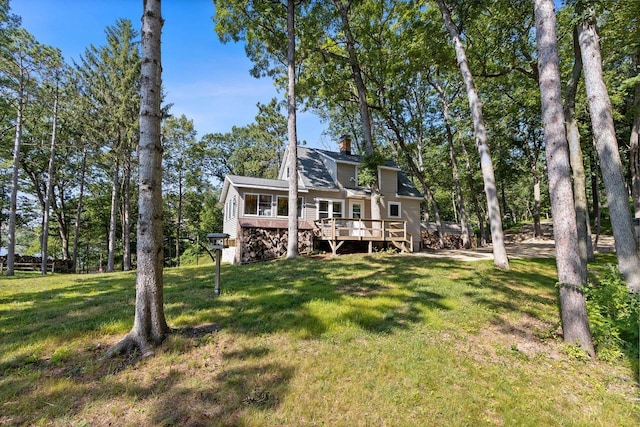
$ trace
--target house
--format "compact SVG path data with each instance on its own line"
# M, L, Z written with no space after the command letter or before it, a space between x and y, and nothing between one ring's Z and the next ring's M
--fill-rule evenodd
M346 241L365 243L370 252L374 246L393 245L405 251L418 250L421 244L420 227L420 205L422 195L394 162L388 161L378 167L381 219L371 220L371 190L358 184L358 179L361 157L351 154L351 138L343 137L340 142L340 152L335 152L298 146L298 206L299 248L301 253L308 252L324 244L328 244L334 255ZM286 235L288 231L288 168L285 162L280 169L278 179L267 179L230 175L225 176L221 198L224 213L223 232L230 235L230 246L222 256L225 261L240 263L276 258L286 253Z

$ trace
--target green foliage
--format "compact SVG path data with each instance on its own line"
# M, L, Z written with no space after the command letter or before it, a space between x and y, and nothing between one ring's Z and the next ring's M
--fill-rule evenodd
M370 186L376 183L378 178L378 167L384 164L385 160L384 156L379 152L377 151L370 155L366 154L362 155L361 159L361 165L359 170L358 181L360 185L365 186Z
M626 287L622 277L614 265L609 265L607 270L603 273L601 279L591 281L585 290L590 326L598 356L604 360L612 361L617 360L627 353L638 356L640 299L640 295L631 294Z
M285 145L287 140L287 121L282 112L284 104L273 99L267 104L257 103L258 112L255 118L255 122L243 127L233 126L231 132L223 133L205 134L197 146L202 159L202 166L207 173L217 178L222 182L227 174L267 178L276 178L281 164Z

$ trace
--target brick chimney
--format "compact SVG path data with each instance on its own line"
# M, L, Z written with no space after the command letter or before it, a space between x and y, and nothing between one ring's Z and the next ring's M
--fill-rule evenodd
M350 135L346 134L340 137L339 147L341 155L342 154L351 155L351 139Z

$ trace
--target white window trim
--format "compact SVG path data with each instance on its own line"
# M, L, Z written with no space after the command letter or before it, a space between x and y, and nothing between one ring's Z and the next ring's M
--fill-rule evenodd
M353 218L353 209L354 205L360 205L361 209L360 212L360 216L359 220L363 218L364 210L364 202L361 200L351 200L349 203L349 218Z
M401 218L402 216L402 204L399 202L388 202L388 217L391 218ZM398 206L398 215L396 216L391 215L391 209L392 205L394 205Z
M274 195L270 194L262 193L245 193L244 198L243 215L250 217L264 217L268 218L270 217L274 217ZM266 196L271 197L270 215L259 215L260 209L260 196ZM254 195L258 198L256 207L258 211L255 213L246 213L246 198L250 195Z
M320 219L320 211L319 207L322 200L328 202L328 209L329 209L327 218L333 218L333 203L337 202L341 204L341 210L342 218L346 217L345 216L345 201L342 199L334 199L318 198L314 201L316 201L316 219Z

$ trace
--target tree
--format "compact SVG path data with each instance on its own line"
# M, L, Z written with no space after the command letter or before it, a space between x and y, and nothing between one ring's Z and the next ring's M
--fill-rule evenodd
M577 29L574 28L573 36L574 42L574 61L571 76L567 83L564 110L564 117L570 154L570 161L573 174L573 185L577 224L579 254L583 269L586 275L586 265L588 260L594 257L589 221L586 190L586 178L580 141L580 133L575 111L576 93L581 74L582 62L577 37Z
M586 275L583 271L579 259L577 244L577 230L575 209L573 203L568 144L566 138L562 107L559 62L557 48L556 23L553 0L535 0L536 35L539 63L539 80L546 147L548 173L556 253L556 261L560 291L560 304L563 332L565 341L579 346L593 358L595 353L589 329L584 289Z
M162 217L162 184L161 101L161 66L160 45L163 20L161 16L161 0L143 0L144 8L142 19L142 50L140 124L140 136L138 149L140 160L139 183L139 217L137 229L137 268L135 312L133 328L122 340L108 351L106 357L136 348L140 349L143 356L153 355L152 347L162 342L170 330L166 322L164 313L163 284Z
M107 271L113 271L115 267L118 223L118 212L122 212L121 226L123 234L123 264L128 264L130 247L128 242L130 210L129 187L132 169L132 150L137 130L137 116L139 108L139 98L140 54L137 39L138 35L129 20L119 19L114 26L108 26L105 30L107 45L98 47L92 45L87 49L76 67L85 96L89 98L94 120L94 126L100 132L95 132L94 136L104 148L105 156L109 158L103 164L110 171L111 189L111 197L108 236L108 254Z
M50 53L50 59L52 66L53 104L50 152L48 164L47 181L43 219L41 259L41 273L46 276L47 270L49 230L49 214L53 196L54 184L54 167L56 151L56 139L58 128L58 113L60 93L60 82L62 70L62 59L60 51L58 50Z
M468 99L473 121L476 144L479 154L485 189L493 247L494 263L498 268L508 269L509 265L504 242L500 210L495 181L494 171L487 139L487 134L483 118L481 104L474 84L473 77L466 58L466 53L457 28L451 19L448 7L443 0L435 0L442 14L445 26L449 32L455 49L459 68L467 90Z
M195 143L196 133L192 120L188 120L186 116L183 115L178 118L172 117L167 118L164 124L163 131L164 162L163 173L166 188L176 197L177 201L175 224L175 254L177 266L180 266L180 252L181 232L183 228L183 205L185 193L187 189L186 181L190 171L195 162L192 160Z
M287 77L288 81L287 92L288 128L288 139L289 157L287 164L289 185L288 206L288 238L286 259L293 259L297 257L298 253L298 183L297 150L296 111L296 101L295 92L296 74L295 69L296 65L295 54L296 43L295 40L295 0L287 0Z
M197 148L202 164L202 168L221 181L229 174L275 179L281 166L283 149L287 140L287 121L281 113L283 105L273 98L268 104L257 103L258 113L255 118L255 122L243 127L233 126L231 132L210 134L205 134L197 144Z
M453 177L454 186L457 202L457 206L460 218L462 244L465 249L470 248L470 243L466 216L466 212L459 176L454 146L454 138L451 126L450 111L449 101L446 95L445 90L437 79L433 78L430 83L439 95L442 106L442 114L445 128L446 138L448 145Z
M18 29L10 32L7 46L2 46L2 60L1 67L2 79L6 82L3 89L6 97L12 105L16 112L14 128L15 127L12 161L12 181L9 209L8 234L7 275L12 277L14 270L16 243L17 207L20 164L20 156L24 125L26 107L37 83L37 72L42 60L42 47L26 30Z
M577 32L583 66L583 72L594 138L606 192L614 237L619 269L625 280L630 292L640 292L640 258L637 251L635 237L628 202L628 196L622 171L622 164L618 147L613 119L611 103L603 77L602 62L600 51L598 35L592 1L578 2L579 8L583 7L586 14L584 20L577 25Z

